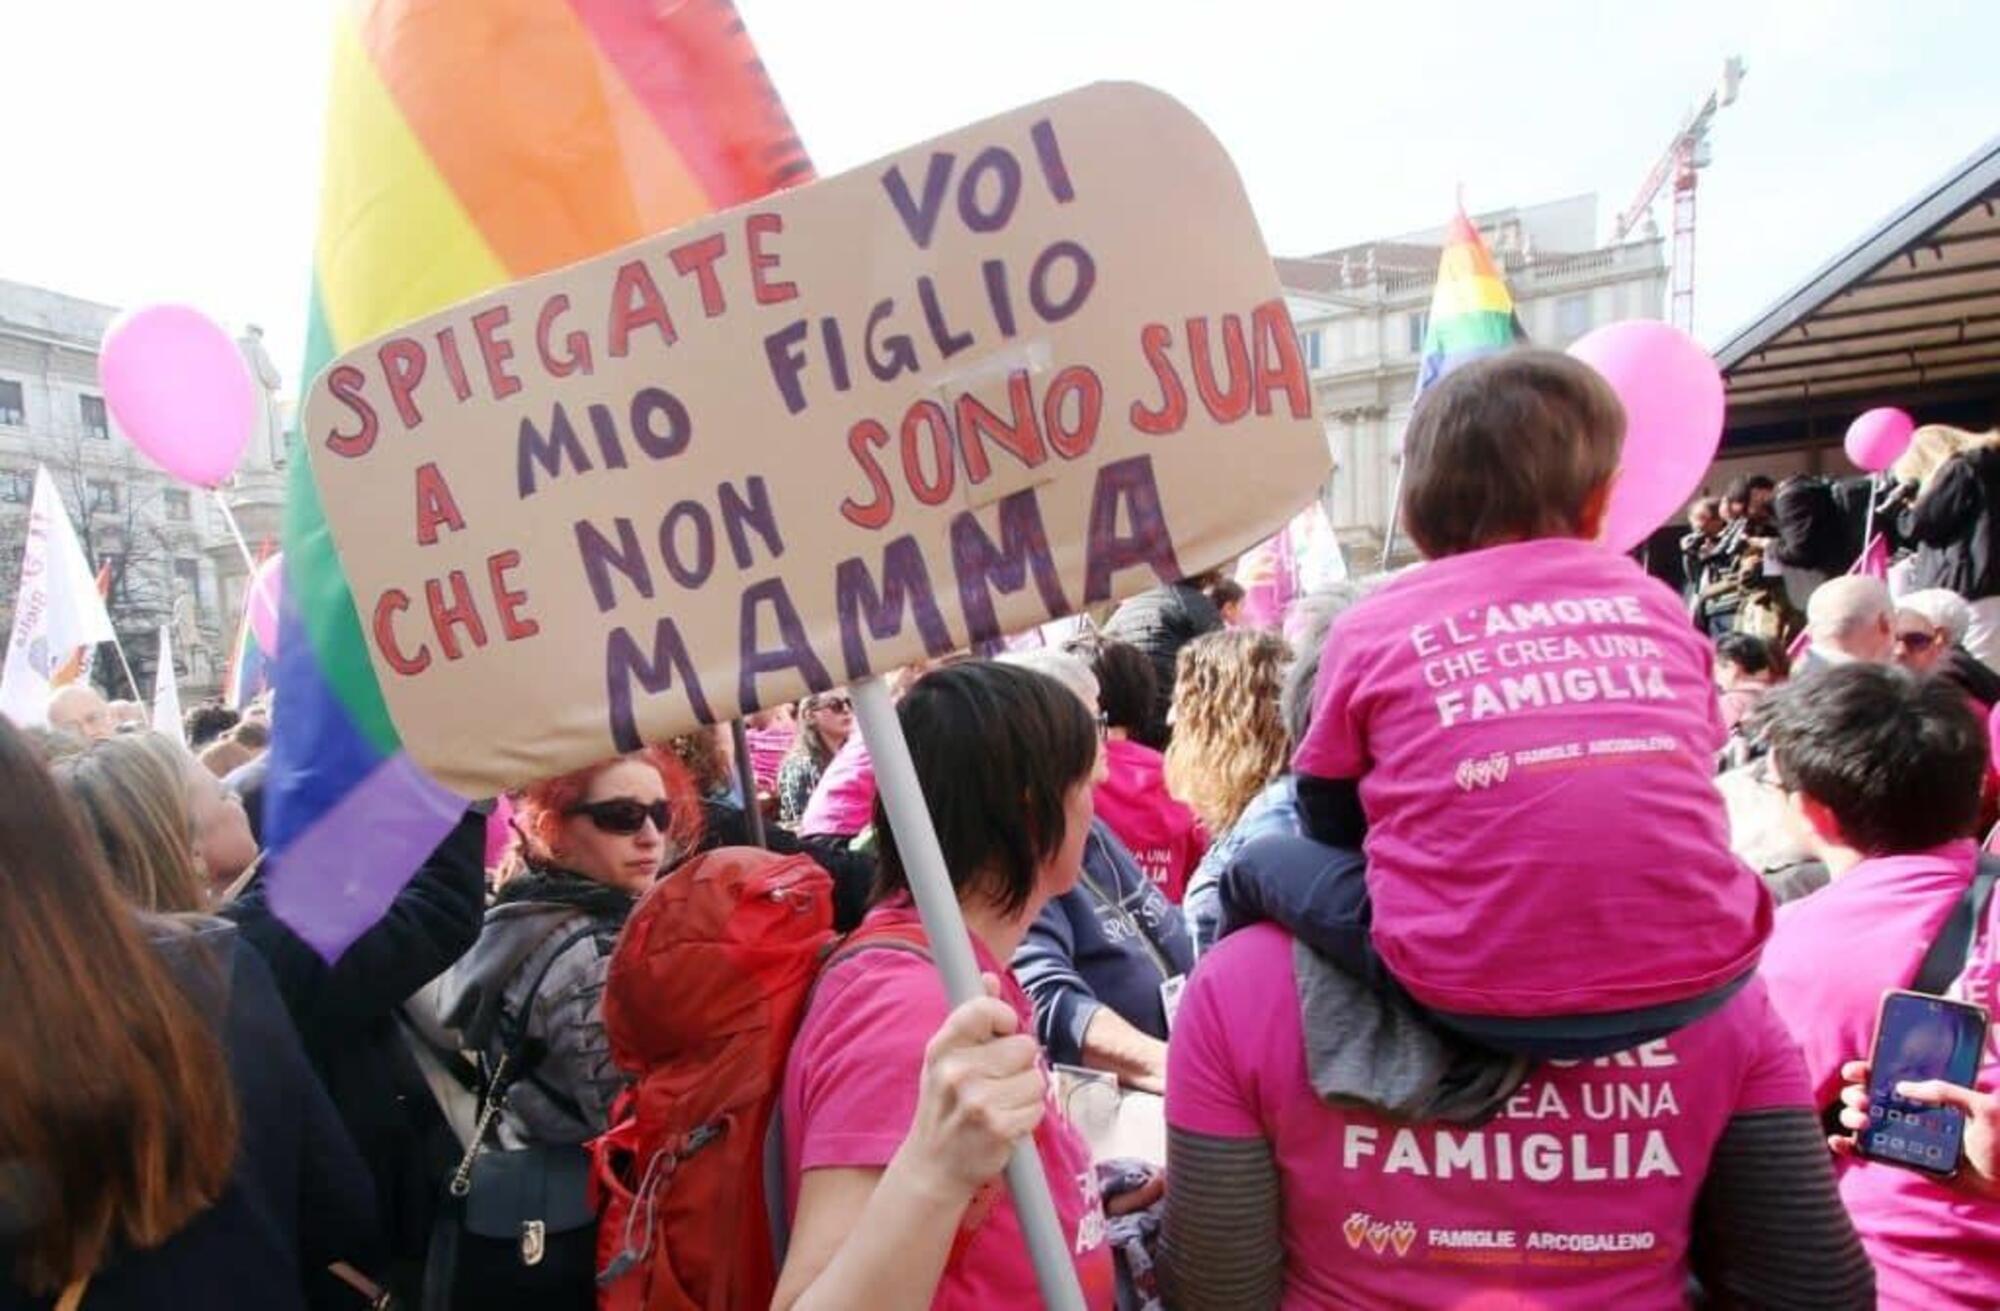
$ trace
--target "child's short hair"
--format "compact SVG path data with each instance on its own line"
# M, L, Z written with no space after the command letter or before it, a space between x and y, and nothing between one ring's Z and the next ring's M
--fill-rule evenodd
M1403 518L1413 541L1427 558L1450 556L1514 540L1579 535L1587 498L1610 481L1619 463L1625 428L1624 410L1609 386L1591 367L1558 352L1520 348L1461 366L1444 377L1420 398L1405 436Z

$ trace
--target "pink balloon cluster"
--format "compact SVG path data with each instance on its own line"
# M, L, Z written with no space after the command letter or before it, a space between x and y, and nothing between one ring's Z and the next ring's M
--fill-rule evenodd
M1624 407L1627 422L1623 454L1599 540L1618 552L1630 551L1681 510L1702 482L1719 446L1724 420L1724 389L1720 373L1710 354L1683 331L1658 320L1631 320L1599 327L1571 345L1568 353L1595 369L1609 383Z
M170 474L195 486L214 489L235 473L256 424L256 388L235 341L203 313L184 305L162 304L125 311L111 324L100 349L98 377L112 417L132 443Z
M1911 443L1916 426L1912 417L1902 410L1890 407L1881 407L1864 412L1854 420L1845 434L1844 448L1849 458L1858 468L1871 473L1880 473L1891 467L1907 450Z

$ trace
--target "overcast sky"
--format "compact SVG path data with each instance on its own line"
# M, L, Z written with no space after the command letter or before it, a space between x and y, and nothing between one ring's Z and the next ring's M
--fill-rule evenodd
M1533 0L1496 4L1258 0L737 0L822 174L835 172L989 114L1096 79L1138 79L1175 94L1206 120L1236 159L1274 254L1299 254L1444 221L1458 183L1475 211L1597 191L1601 233L1637 187L1683 115L1734 52L1749 65L1739 102L1719 116L1700 192L1697 334L1716 343L2000 129L2000 4L1962 0L1673 0L1672 4ZM186 298L231 323L261 323L287 379L298 367L316 203L329 18L321 0L0 0L0 276L117 304Z

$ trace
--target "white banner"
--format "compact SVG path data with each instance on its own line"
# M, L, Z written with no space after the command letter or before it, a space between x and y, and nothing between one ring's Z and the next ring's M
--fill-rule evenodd
M154 730L168 735L185 745L186 741L183 716L170 644L169 628L164 625L160 628L152 725Z
M44 724L52 677L77 649L115 638L103 601L53 481L45 469L38 469L9 645L0 685L0 712L20 725Z

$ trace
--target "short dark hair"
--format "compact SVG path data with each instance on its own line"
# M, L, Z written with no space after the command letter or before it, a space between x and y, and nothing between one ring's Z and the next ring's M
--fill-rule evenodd
M1891 666L1855 662L1819 671L1765 695L1753 717L1753 726L1767 741L1784 783L1830 809L1847 843L1870 856L1919 851L1974 834L1989 751L1987 733L1958 688L1943 679L1917 677Z
M215 741L236 727L241 717L237 711L218 701L208 701L200 704L185 712L184 727L190 749L197 751Z
M233 740L244 747L256 750L266 749L270 742L270 730L268 724L260 720L246 719L239 722L231 732Z
M1224 577L1216 580L1208 585L1205 591L1210 601L1219 609L1227 605L1244 600L1246 593L1242 585L1231 578Z
M1789 676L1789 662L1783 649L1767 639L1749 633L1731 632L1715 640L1717 658L1734 665L1748 675L1754 676L1770 672L1781 678Z
M1555 351L1517 349L1462 365L1429 389L1418 403L1405 436L1403 516L1413 539L1426 558L1450 556L1513 540L1578 535L1588 498L1609 483L1618 465L1625 432L1625 412L1607 383L1591 367Z
M1775 490L1776 484L1770 476L1762 474L1741 475L1731 481L1726 490L1724 501L1747 505L1752 492L1760 490Z
M1123 729L1132 734L1142 733L1151 720L1157 681L1151 662L1137 647L1127 642L1095 635L1073 638L1064 649L1089 662L1099 684L1099 707L1109 728Z
M1006 915L1018 915L1032 899L1040 867L1059 849L1065 837L1067 797L1091 776L1098 748L1095 720L1075 693L1045 674L982 660L933 670L916 682L898 705L898 714L955 891L984 898ZM873 818L881 849L875 896L877 902L909 891L909 873L878 793Z

